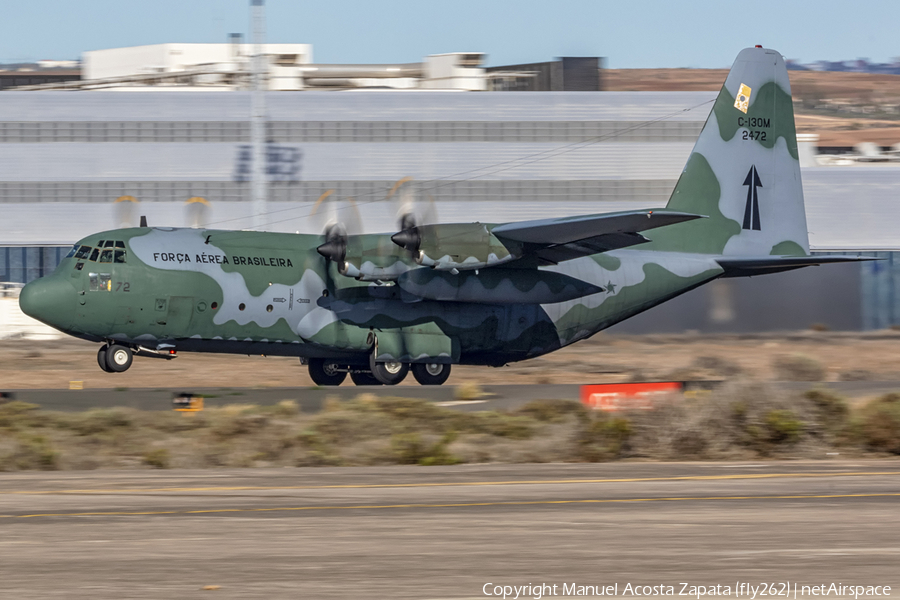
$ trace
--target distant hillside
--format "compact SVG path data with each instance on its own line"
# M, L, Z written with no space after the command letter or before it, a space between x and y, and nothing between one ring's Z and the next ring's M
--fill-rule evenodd
M900 75L882 75L860 73L805 71L790 71L798 132L820 134L819 146L850 146L863 140L887 146L900 142ZM727 75L728 69L608 69L603 71L604 88L609 91L718 91Z

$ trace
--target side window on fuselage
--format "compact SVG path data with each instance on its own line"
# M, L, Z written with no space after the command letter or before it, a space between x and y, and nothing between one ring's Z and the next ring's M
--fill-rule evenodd
M111 274L107 273L89 273L89 291L93 292L98 291L111 291L112 287L111 278Z

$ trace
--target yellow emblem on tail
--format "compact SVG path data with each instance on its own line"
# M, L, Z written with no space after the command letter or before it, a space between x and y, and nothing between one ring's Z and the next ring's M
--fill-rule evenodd
M746 114L748 111L750 98L752 91L750 87L742 83L740 86L739 92L734 103L734 107Z

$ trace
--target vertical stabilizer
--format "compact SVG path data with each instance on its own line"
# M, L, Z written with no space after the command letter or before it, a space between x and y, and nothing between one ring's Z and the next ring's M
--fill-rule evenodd
M777 51L756 47L741 51L732 67L667 205L669 209L706 215L710 218L664 228L650 235L655 249L663 250L739 256L808 255L809 247L790 85L783 57Z

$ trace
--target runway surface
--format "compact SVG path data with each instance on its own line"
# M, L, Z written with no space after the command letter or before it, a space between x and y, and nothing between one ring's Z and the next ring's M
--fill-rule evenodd
M480 386L485 396L476 402L456 403L456 386L352 386L308 388L304 387L212 388L102 389L65 390L51 389L11 390L14 399L39 405L47 410L80 411L92 408L127 407L145 410L171 410L173 395L183 392L204 395L206 407L249 403L265 405L274 404L287 399L296 401L302 412L315 413L320 411L328 397L349 400L363 393L376 395L418 398L434 402L447 403L460 410L496 410L511 409L531 401L543 399L560 399L579 400L581 385L569 384L524 384L520 385L488 385ZM874 396L900 390L900 381L860 381L856 382L769 382L772 387L799 392L816 387L826 387L850 398ZM688 382L688 389L707 389L717 386L719 381Z
M643 585L703 585L774 582L807 585L834 584L888 585L900 591L900 460L803 462L540 465L477 465L429 468L417 467L29 473L0 474L0 598L485 598L484 585L556 584L559 597L565 584L592 585Z

